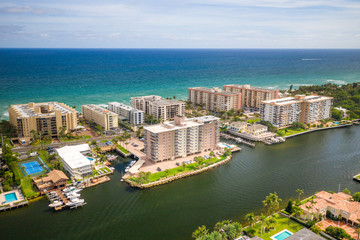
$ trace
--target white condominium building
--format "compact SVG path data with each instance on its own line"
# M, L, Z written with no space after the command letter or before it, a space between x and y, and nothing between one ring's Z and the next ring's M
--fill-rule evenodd
M227 92L221 89L216 87L212 88L198 87L193 88L188 88L189 94L189 101L194 105L202 105L206 109L215 112L224 111L228 111L232 109L237 110L241 108L241 93Z
M99 125L103 127L105 131L118 127L118 114L112 112L99 106L91 104L87 105L82 105L82 111L83 117L87 120L94 122Z
M277 89L270 89L255 87L253 87L247 84L245 85L229 84L231 85L224 85L223 87L225 91L237 93L241 93L241 107L247 109L254 109L258 110L261 106L261 102L266 100L277 99L279 98L279 90Z
M262 120L271 122L275 127L282 127L290 125L295 122L301 122L305 124L324 119L330 118L332 102L332 97L319 96L315 95L308 96L302 95L297 95L294 97L290 97L278 99L275 99L267 101L263 101L260 111L261 117Z
M179 157L183 157L202 152L206 150L212 150L216 149L220 137L219 130L219 118L212 116L207 116L189 119L184 117L176 116L174 121L168 122L161 124L144 127L145 149L145 153L152 161L156 162L175 159Z
M126 118L130 123L131 124L135 125L139 125L143 123L144 121L144 111L136 109L132 107L121 103L115 102L112 102L108 103L108 109L113 112L117 114L122 117Z
M165 121L170 119L174 119L175 116L180 116L184 115L185 103L181 101L164 99L160 96L152 95L151 96L133 97L131 99L131 107L144 111L146 115L147 114L153 115L155 118L164 120Z
M64 168L68 173L69 171L70 175L77 179L80 179L90 175L92 175L92 168L91 161L83 154L87 154L90 153L90 148L88 144L82 144L78 145L72 146L67 146L57 149L56 150L61 159L64 164Z

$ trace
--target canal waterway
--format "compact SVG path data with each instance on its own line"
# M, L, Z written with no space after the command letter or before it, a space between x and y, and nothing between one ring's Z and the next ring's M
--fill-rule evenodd
M80 192L88 204L81 208L72 211L54 212L48 207L48 201L44 199L32 203L27 207L4 213L0 213L0 227L1 239L164 239L191 239L191 233L200 225L204 224L211 227L218 221L229 219L243 221L244 215L252 211L258 214L262 211L262 200L271 192L276 192L283 199L282 207L289 198L297 198L296 189L304 189L304 197L309 196L320 190L337 191L339 186L342 190L346 187L352 191L360 191L360 184L352 182L352 176L360 172L360 127L354 126L346 128L329 130L311 133L289 139L285 143L269 146L258 143L255 149L244 146L242 152L235 153L232 160L227 164L202 174L144 191L131 188L120 180L125 163L117 165L115 173L112 177L111 181Z

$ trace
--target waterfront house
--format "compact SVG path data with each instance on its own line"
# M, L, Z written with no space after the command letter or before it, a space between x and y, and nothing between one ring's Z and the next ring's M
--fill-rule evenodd
M245 129L245 133L249 135L255 136L259 136L264 134L267 133L268 127L260 124L254 124L249 126Z
M232 122L229 127L230 132L231 131L240 132L245 132L248 125L247 122L243 122L240 121L236 122Z
M40 193L40 194L44 194L47 192L52 191L57 189L61 189L61 190L65 188L68 180L68 178L62 171L58 170L54 170L50 172L44 177L40 177L33 180Z
M340 107L336 107L333 109L335 109L341 112L342 116L342 118L347 118L351 115L349 115L349 111L347 109Z
M359 225L360 213L360 202L353 201L351 195L346 194L342 192L336 193L331 193L324 191L315 194L315 199L304 204L300 206L303 212L301 218L306 220L313 219L314 215L320 214L325 217L328 210L335 218L340 216L342 220L349 224L354 225Z

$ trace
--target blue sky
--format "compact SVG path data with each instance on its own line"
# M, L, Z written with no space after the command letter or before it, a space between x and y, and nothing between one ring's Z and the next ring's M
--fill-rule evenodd
M12 47L99 48L360 48L360 0L198 0L121 0L85 1L81 0L71 1L66 0L56 1L34 0L21 1L17 0L0 2L0 47Z

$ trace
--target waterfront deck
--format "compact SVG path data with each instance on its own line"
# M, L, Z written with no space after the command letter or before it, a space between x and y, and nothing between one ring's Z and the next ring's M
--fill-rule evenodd
M255 147L256 146L255 143L251 142L252 141L247 141L241 138L230 135L231 134L220 133L220 135L222 138L229 139L236 141L238 143L240 143L251 147Z
M16 208L22 207L28 205L28 202L24 197L19 189L16 189L11 191L5 192L0 194L0 211L5 211L10 210ZM7 202L6 201L5 195L9 194L13 194L14 193L16 197L16 199L15 201Z

